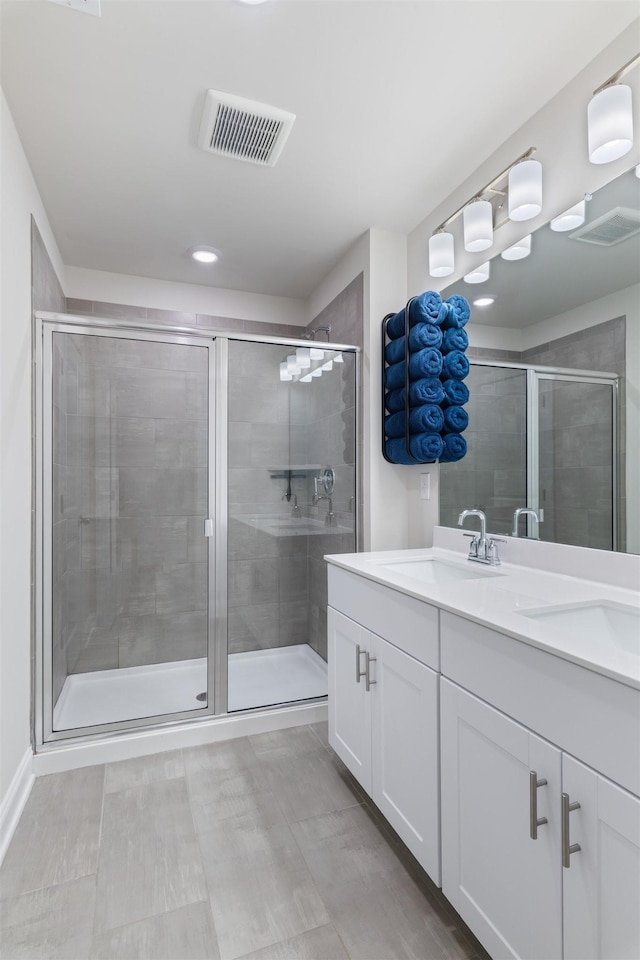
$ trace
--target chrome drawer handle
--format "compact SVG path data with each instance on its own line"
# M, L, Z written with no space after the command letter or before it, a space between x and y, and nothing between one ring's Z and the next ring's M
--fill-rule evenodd
M365 652L366 663L365 674L365 688L368 693L370 690L370 686L375 684L378 682L375 680L371 680L370 675L370 664L377 661L375 657L371 657L369 653Z
M538 779L536 771L530 771L529 778L530 817L530 838L534 840L538 840L538 827L549 822L547 817L538 818L537 813L537 791L539 787L546 786L548 782L546 778Z
M367 672L366 667L364 671L360 672L360 659L363 652L359 644L356 644L356 682L360 683L361 678L366 676ZM365 653L366 657L368 655Z
M570 812L580 808L580 802L570 802L570 798L568 793L562 793L562 865L565 869L570 867L570 856L582 849L579 843L570 844Z

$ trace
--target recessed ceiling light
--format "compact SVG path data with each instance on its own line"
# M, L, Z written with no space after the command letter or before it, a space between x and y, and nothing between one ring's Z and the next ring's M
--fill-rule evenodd
M218 251L211 247L201 246L193 248L190 252L192 258L198 262L204 264L211 264L216 262L221 257Z
M495 298L490 296L477 298L471 302L474 304L472 305L481 307L488 306L495 302Z

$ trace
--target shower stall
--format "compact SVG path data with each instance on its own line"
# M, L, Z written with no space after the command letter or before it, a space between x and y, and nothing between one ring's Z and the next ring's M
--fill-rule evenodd
M540 524L527 515L520 520L519 535L555 542L609 550L624 550L623 483L624 471L619 467L618 402L619 377L615 374L474 359L467 380L470 391L467 437L468 453L462 462L441 466L440 523L445 526L456 526L459 512L467 506L483 509L492 533L511 535L514 513L517 507L529 507L539 512Z
M357 347L316 343L311 367L281 380L281 364L307 342L142 326L39 313L36 318L37 393L36 398L36 740L40 743L313 700L326 696L326 573L323 555L356 550L356 413Z

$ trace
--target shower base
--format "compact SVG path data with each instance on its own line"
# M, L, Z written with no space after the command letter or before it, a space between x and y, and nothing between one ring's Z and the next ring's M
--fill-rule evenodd
M207 687L207 660L198 659L68 675L54 710L54 731L60 731L194 710L204 705L197 698ZM307 643L264 650L233 654L228 657L228 708L231 712L327 696L327 664Z

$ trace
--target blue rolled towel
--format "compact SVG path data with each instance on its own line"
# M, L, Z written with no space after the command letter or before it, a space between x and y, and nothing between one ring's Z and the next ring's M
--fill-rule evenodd
M445 429L449 431L461 433L468 426L469 418L467 411L460 406L452 405L446 408L443 415Z
M410 384L410 406L416 406L422 404L442 404L445 400L445 393L444 386L437 377L431 378L422 378ZM386 395L386 408L389 413L394 413L405 409L406 393L404 388L391 391ZM458 381L451 381L457 384L465 386Z
M442 382L444 394L444 398L442 402L443 407L451 405L462 405L468 402L470 394L469 389L462 381L453 379L447 379Z
M454 328L461 328L468 322L470 315L470 309L468 301L462 296L458 295L453 295L445 301L446 313L441 323L443 329Z
M469 374L469 361L463 352L454 350L444 355L442 368L443 376L447 379L463 380Z
M465 351L469 345L468 336L464 328L452 327L444 331L441 350L443 354L454 350Z
M411 352L416 352L424 348L440 348L443 340L442 330L433 323L420 322L411 329L409 336L409 348ZM389 342L385 349L385 358L387 363L391 364L402 361L405 355L405 337L403 336Z
M443 451L440 457L440 462L455 462L463 458L467 451L467 445L465 439L457 433L447 433L442 436L443 446Z
M435 404L425 404L411 408L409 418L409 430L411 434L417 434L425 432L439 433L443 427L445 420L444 415L440 407ZM389 438L405 437L406 428L406 417L404 410L385 417L385 435Z
M405 439L390 439L385 442L385 451L390 460L398 464L411 464L417 461L423 463L432 462L440 458L444 448L443 441L438 433L420 433L410 437L410 450L413 458L407 454Z
M409 368L409 375L411 380L416 380L421 378L438 376L443 368L443 357L439 350L432 348L426 348L410 355ZM385 385L387 389L401 388L405 382L405 362L391 364L385 371ZM453 372L448 376L454 376Z
M440 325L448 312L444 305L440 294L434 291L426 291L411 301L409 312L409 326L411 327L420 322L426 322ZM387 321L387 334L390 339L397 339L405 334L405 308L402 309Z

